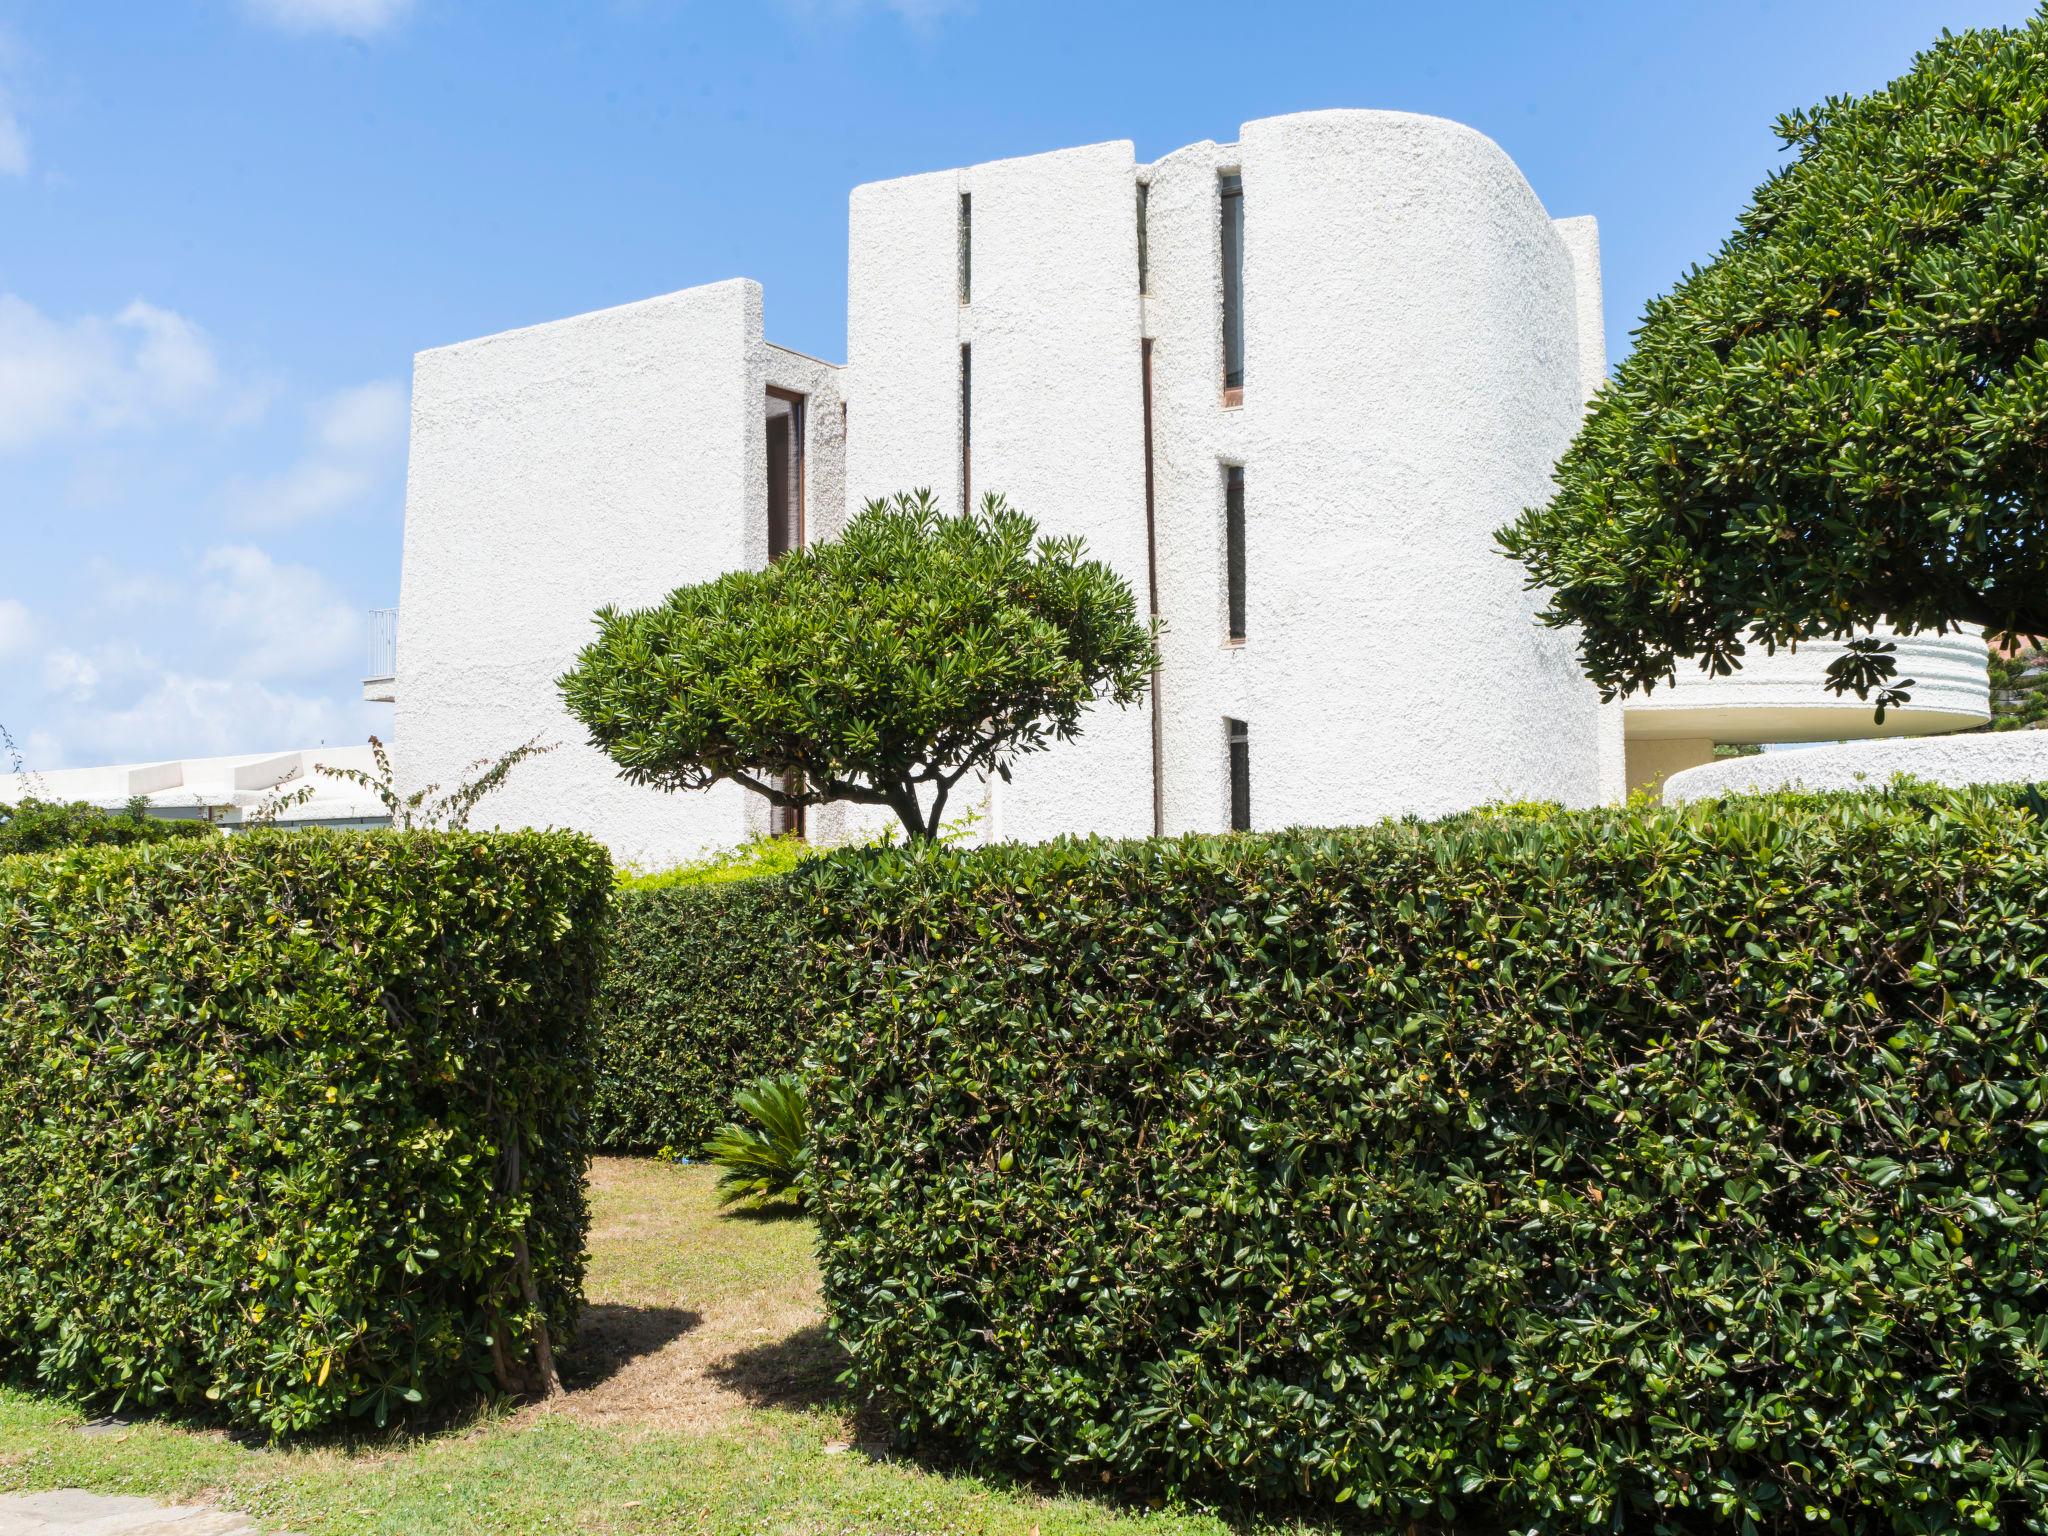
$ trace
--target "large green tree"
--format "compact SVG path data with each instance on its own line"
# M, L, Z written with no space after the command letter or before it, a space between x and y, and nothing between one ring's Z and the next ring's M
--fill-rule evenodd
M1853 636L1884 621L1908 633L1974 623L1994 634L2048 633L2048 539L2042 516L2048 476L2048 7L2022 28L1946 34L1902 78L1867 98L1839 98L1780 120L1777 131L1796 157L1763 185L1716 258L1649 305L1633 352L1604 389L1556 474L1557 494L1499 535L1549 595L1546 622L1580 626L1584 669L1610 698L1672 678L1681 657L1726 674L1749 647ZM1828 687L1876 699L1879 717L1911 688L1885 647L1863 639L1829 668Z
M914 841L936 837L952 790L969 774L990 771L1006 779L1015 758L1078 735L1084 710L1099 699L1127 707L1141 699L1154 663L1154 643L1125 580L1086 554L1079 538L1041 538L1034 521L991 494L977 511L947 516L921 491L867 504L837 539L793 553L761 570L740 571L676 591L650 610L599 612L599 635L559 683L568 707L632 782L685 791L731 779L788 808L840 800L888 806Z

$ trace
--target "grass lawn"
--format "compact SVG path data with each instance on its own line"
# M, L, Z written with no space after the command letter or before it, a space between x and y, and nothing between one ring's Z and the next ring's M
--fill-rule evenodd
M767 1533L1127 1533L1131 1536L1223 1536L1234 1528L1206 1515L1135 1512L922 1468L863 1441L853 1411L831 1385L838 1368L821 1325L810 1223L787 1215L718 1212L710 1170L604 1158L594 1170L589 1312L564 1372L571 1389L558 1408L492 1412L435 1435L386 1436L281 1450L239 1443L221 1434L150 1421L86 1431L87 1414L62 1402L0 1389L0 1493L66 1487L222 1504L307 1536L329 1533Z

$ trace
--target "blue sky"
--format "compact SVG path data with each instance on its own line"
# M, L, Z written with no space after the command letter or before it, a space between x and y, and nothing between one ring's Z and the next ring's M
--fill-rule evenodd
M846 192L861 181L1112 138L1131 138L1146 159L1266 114L1331 106L1398 107L1472 123L1512 154L1552 213L1602 220L1610 349L1618 359L1645 300L1715 249L1752 187L1779 161L1770 125L1777 112L1883 83L1942 29L2023 21L2032 0L1636 0L1249 1L813 0L0 0L0 714L37 768L300 746L388 729L388 708L357 703L365 610L397 599L409 358L418 349L740 274L765 283L770 338L829 357L843 356Z

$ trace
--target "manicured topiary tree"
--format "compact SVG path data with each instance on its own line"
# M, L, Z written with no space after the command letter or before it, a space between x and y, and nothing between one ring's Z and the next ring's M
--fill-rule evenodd
M1764 184L1718 256L1649 306L1633 353L1603 391L1558 471L1556 496L1499 535L1550 595L1547 622L1580 625L1583 666L1609 697L1669 680L1680 657L1726 674L1749 646L1848 637L1884 621L1908 632L1975 623L1994 633L2048 634L2048 538L2041 521L2048 478L2048 9L2022 28L1946 35L1902 78L1867 98L1839 98L1780 120L1777 132L1798 157ZM1864 639L1829 667L1828 687L1877 699L1879 717L1911 687L1882 646Z
M926 490L869 503L836 540L792 553L762 570L740 571L676 591L651 610L599 612L600 635L559 682L568 707L632 782L690 791L729 778L788 808L841 800L888 806L914 841L936 837L951 790L977 770L1007 777L1013 759L1078 735L1084 710L1098 699L1129 707L1141 698L1155 658L1152 637L1138 620L1131 588L1106 565L1086 558L1079 538L1040 538L1035 522L992 493L975 512L945 516Z

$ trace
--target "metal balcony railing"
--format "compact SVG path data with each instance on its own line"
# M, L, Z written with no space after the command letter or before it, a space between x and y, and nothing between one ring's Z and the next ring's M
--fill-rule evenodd
M364 682L364 698L371 701L390 702L395 699L396 636L398 611L395 607L369 610L368 649Z

